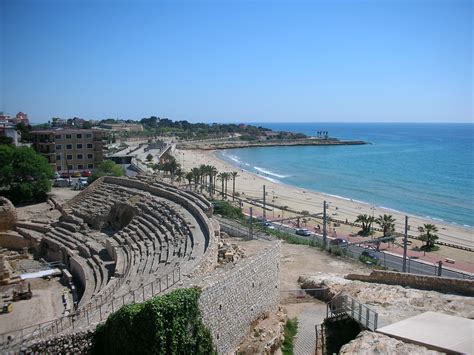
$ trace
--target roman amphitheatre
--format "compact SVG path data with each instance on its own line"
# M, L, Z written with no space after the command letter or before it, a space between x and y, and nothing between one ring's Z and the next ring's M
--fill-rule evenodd
M283 326L287 318L297 318L299 326L295 344L295 353L325 353L316 342L315 325L322 323L328 314L326 302L345 293L378 313L380 325L388 325L428 311L435 311L472 321L474 312L471 280L453 286L461 290L460 295L450 294L440 287L440 292L343 278L348 274L369 278L372 270L360 263L336 257L308 246L288 244L270 237L250 240L224 229L214 214L212 204L203 196L149 177L123 178L106 176L99 179L78 194L59 189L54 190L47 203L15 209L7 199L1 199L0 240L1 250L0 269L1 293L5 305L13 293L22 299L12 303L13 310L0 315L0 349L4 352L30 353L63 352L90 353L95 328L123 306L143 302L179 289L198 287L202 290L199 301L203 322L211 332L216 353L278 353L282 340ZM431 352L435 350L370 331L362 331L357 338L342 348L340 352ZM315 298L311 290L324 290L324 296Z

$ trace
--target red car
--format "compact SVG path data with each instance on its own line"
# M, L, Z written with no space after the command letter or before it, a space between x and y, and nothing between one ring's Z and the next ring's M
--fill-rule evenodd
M83 171L82 172L82 177L90 177L92 174L93 173L89 170L85 170Z
M60 177L63 178L70 178L70 174L67 172L61 172Z

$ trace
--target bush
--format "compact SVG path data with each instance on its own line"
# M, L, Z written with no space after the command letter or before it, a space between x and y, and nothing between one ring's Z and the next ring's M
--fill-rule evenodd
M219 214L224 217L241 220L245 217L244 216L242 211L240 208L232 206L229 202L225 201L214 201L213 203L214 209L214 213Z
M297 330L298 326L296 318L294 319L288 319L284 327L284 340L282 344L282 353L285 355L289 355L294 353L293 349L294 347L293 341L296 334L297 334Z
M188 289L179 289L165 295L156 297L149 301L139 304L127 305L111 315L104 324L98 326L94 337L92 354L214 354L215 352L210 331L203 325L198 305L198 301L201 291L195 287Z
M90 183L103 176L120 176L124 175L124 172L121 166L110 160L104 160L99 166L97 170L93 173L91 177L89 177L88 182Z

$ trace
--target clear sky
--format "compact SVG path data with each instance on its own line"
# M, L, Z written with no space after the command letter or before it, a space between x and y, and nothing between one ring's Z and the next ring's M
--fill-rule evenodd
M19 111L28 113L33 122L45 122L52 117L116 118L137 119L153 115L181 120L215 122L312 121L473 122L473 0L420 0L242 1L146 1L0 0L1 42L0 110L13 114Z

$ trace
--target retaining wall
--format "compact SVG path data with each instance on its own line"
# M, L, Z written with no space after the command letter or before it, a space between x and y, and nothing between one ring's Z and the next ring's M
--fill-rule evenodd
M384 284L406 286L423 290L437 291L443 293L454 293L467 296L474 296L474 281L442 277L421 275L395 272L389 271L381 271L375 270L369 275L348 274L345 278L349 280L357 280L367 282L380 283Z
M267 312L276 310L279 302L278 278L281 242L277 241L263 253L242 261L233 269L226 272L218 272L203 279L197 285L201 286L203 290L199 302L204 324L210 328L219 354L226 354L235 350L248 332L253 321Z

